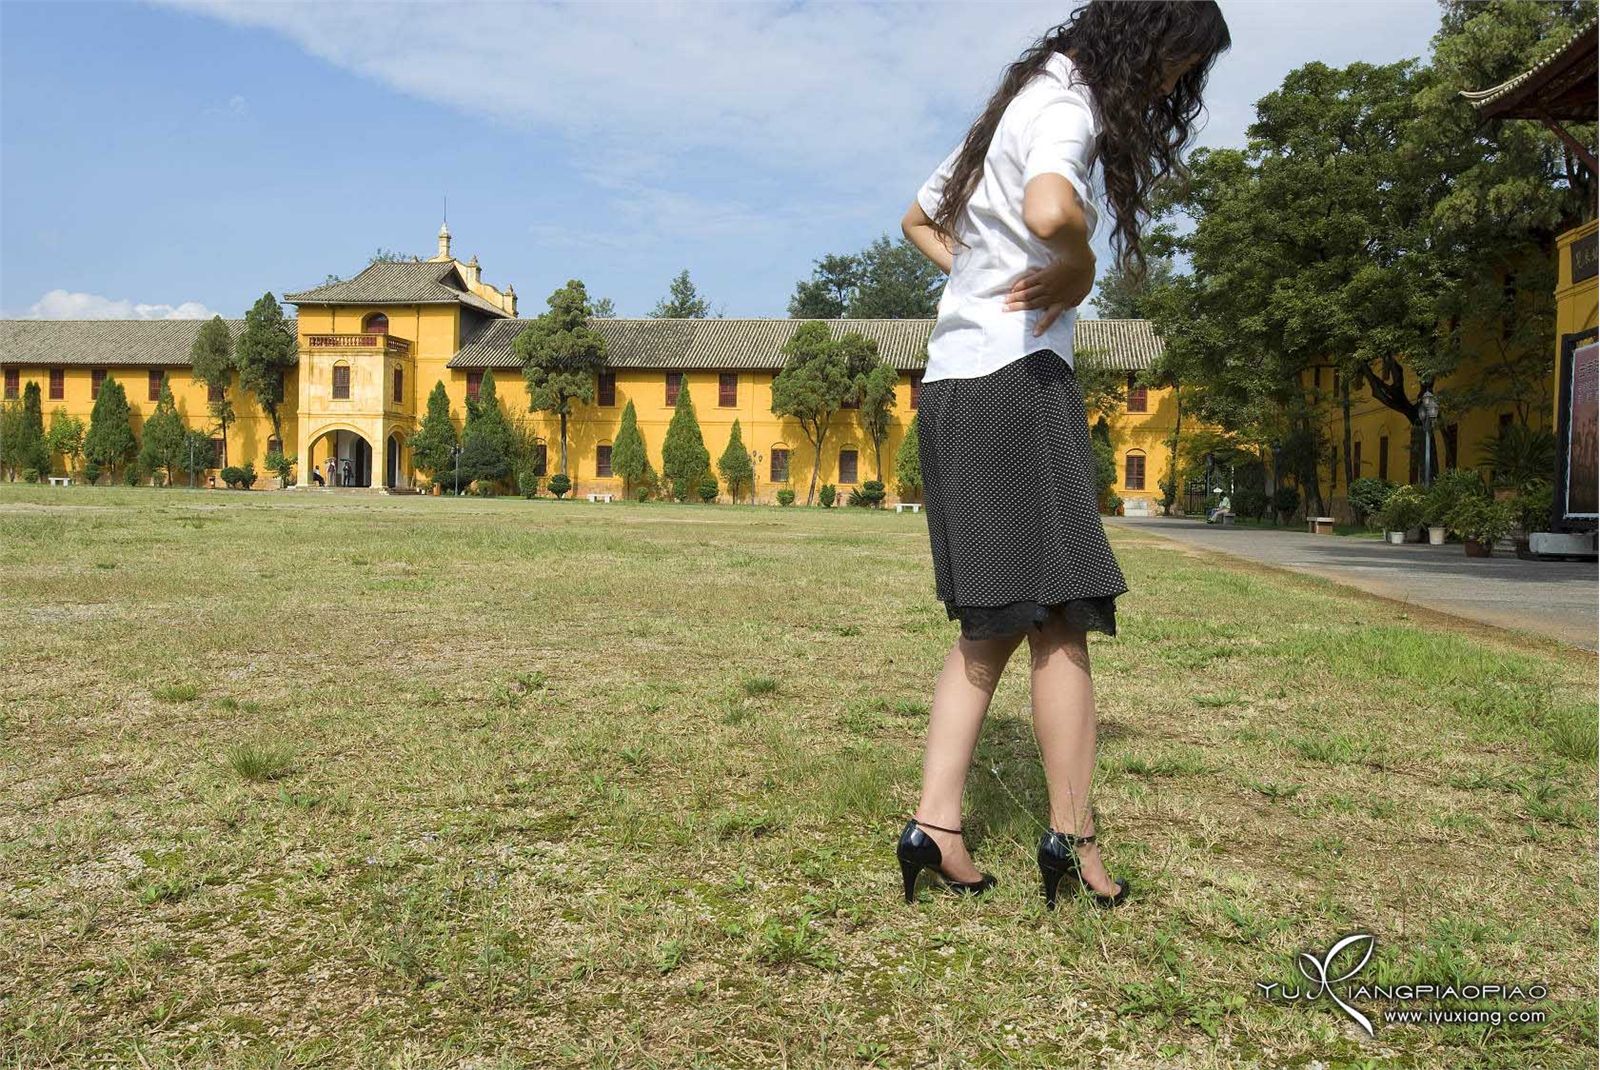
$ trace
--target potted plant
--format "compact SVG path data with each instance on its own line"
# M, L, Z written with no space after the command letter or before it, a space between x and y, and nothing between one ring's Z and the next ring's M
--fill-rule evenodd
M1494 544L1511 530L1515 517L1511 503L1504 501L1494 501L1480 495L1466 495L1459 500L1446 519L1448 527L1462 537L1466 556L1483 557L1491 556Z
M1443 544L1450 529L1449 516L1459 502L1466 496L1487 500L1489 492L1478 473L1471 469L1449 469L1439 473L1426 495L1423 522L1428 528L1429 543L1434 546Z
M1418 541L1418 532L1424 518L1426 500L1420 489L1410 486L1396 488L1387 498L1377 513L1387 541L1394 544Z
M1515 540L1519 557L1527 554L1530 534L1548 528L1554 500L1554 487L1549 481L1535 480L1525 485L1513 503L1517 516L1518 530Z

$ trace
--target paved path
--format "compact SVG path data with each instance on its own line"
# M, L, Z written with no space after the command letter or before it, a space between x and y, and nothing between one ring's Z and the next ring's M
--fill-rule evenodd
M1315 536L1296 530L1209 525L1193 519L1107 517L1107 525L1168 538L1190 546L1272 566L1318 575L1365 591L1470 620L1537 633L1589 650L1597 648L1597 566L1596 562L1530 561L1499 552L1487 559L1467 558L1460 543L1392 545L1380 540L1337 536Z

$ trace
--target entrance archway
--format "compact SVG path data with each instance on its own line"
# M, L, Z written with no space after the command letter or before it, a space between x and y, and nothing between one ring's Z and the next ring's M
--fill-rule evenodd
M403 483L401 472L402 445L400 436L398 432L390 435L386 441L385 462L385 476L384 485L388 488L392 489L401 487Z
M365 438L352 431L340 429L326 432L315 440L311 454L317 473L323 477L325 487L370 487L372 478L372 448ZM330 458L335 462L331 479L327 463Z

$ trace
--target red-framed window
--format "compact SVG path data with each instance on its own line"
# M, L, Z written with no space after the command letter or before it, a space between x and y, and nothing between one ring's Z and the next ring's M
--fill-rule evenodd
M392 370L392 397L393 403L398 405L403 402L404 388L404 376L402 368L397 367Z
M614 372L602 372L597 375L597 405L609 407L616 405L616 377Z
M676 405L682 384L682 372L666 372L665 377L665 406L672 407Z
M1148 395L1147 388L1143 385L1136 384L1136 374L1131 372L1127 375L1127 412L1132 413L1148 413Z
M847 484L853 484L857 482L858 472L858 451L854 449L842 449L839 454L839 482Z
M1387 480L1389 469L1389 438L1386 434L1379 438L1378 475L1379 480Z
M4 395L6 400L13 400L18 398L20 390L20 368L6 368L5 372L4 385Z
M219 469L224 467L225 452L224 451L225 444L223 439L219 438L211 438L212 456L209 467Z
M100 390L105 381L107 374L107 369L93 369L91 372L91 399L97 399Z
M547 474L547 443L540 441L535 444L533 451L533 462L534 474L541 477Z
M466 373L466 395L468 399L477 400L480 394L483 375L482 370L471 370Z
M611 457L612 446L608 444L601 444L596 446L596 476L602 478L608 478L612 476Z
M336 400L350 400L350 367L347 363L335 364L332 370L332 398Z
M49 375L49 400L60 400L64 399L65 368L51 368Z
M738 374L731 372L719 373L718 388L718 403L720 407L733 407L737 406L738 386Z
M1125 462L1124 485L1127 490L1143 490L1145 486L1145 456L1141 453L1131 452L1126 455Z
M1351 459L1351 467L1353 479L1362 477L1362 442L1358 440L1352 444Z
M909 405L910 409L914 410L918 408L923 376L923 372L916 372L911 375L910 380L910 401Z
M163 369L153 368L148 371L148 401L159 401L164 374Z
M770 468L769 477L771 482L778 483L786 483L789 478L789 449L782 447L774 447L770 454Z
M209 403L216 403L225 400L225 388L220 384L212 383L208 383L207 392L207 399Z
M389 320L385 313L377 312L366 317L363 324L363 333L387 334L389 330Z

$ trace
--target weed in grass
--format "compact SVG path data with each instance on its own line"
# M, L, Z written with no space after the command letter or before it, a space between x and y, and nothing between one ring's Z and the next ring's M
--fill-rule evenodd
M295 751L286 744L278 741L258 740L238 743L228 749L225 757L228 765L239 777L252 782L265 782L279 779L292 771L295 757Z
M156 687L152 691L153 697L160 701L172 703L185 703L195 701L199 696L200 692L198 686L191 684L173 684Z
M757 960L773 965L800 964L830 971L838 967L838 958L826 945L811 913L806 913L788 924L776 917L769 917L757 932L754 949Z
M779 681L770 677L761 676L747 678L743 681L742 686L744 693L752 698L776 693L780 686Z

